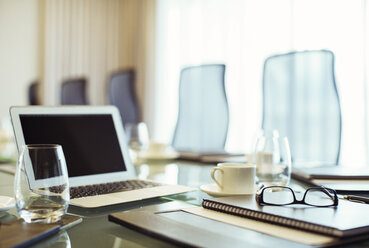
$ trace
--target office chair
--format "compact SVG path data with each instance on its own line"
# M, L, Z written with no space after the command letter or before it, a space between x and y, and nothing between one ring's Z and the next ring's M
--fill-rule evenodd
M75 78L73 79L69 79L62 82L61 89L61 104L64 105L87 105L88 103L86 95L87 80L84 78Z
M340 154L341 138L341 108L335 79L334 64L334 55L331 51L325 50L317 50L313 51L298 51L272 56L266 59L264 64L263 81L263 107L262 128L267 131L278 130L281 136L286 136L289 140L292 159L293 164L311 166L327 164L338 164Z
M172 145L176 150L205 152L210 151L224 151L227 136L229 121L229 112L227 99L225 89L225 64L206 64L208 65L193 66L182 69L180 74L179 93L179 104L178 117L172 143Z
M28 101L29 105L39 105L41 104L39 98L39 83L36 81L35 81L31 83L28 89Z
M136 96L135 85L135 72L132 68L127 70L122 70L118 72L111 75L109 82L109 100L110 104L115 105L119 109L122 119L124 127L128 123L136 123L140 122L140 113L138 103Z

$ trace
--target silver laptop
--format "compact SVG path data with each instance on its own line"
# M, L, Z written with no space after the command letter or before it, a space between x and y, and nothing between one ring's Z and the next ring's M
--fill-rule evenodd
M23 107L10 107L10 114L18 149L26 144L58 144L62 145L67 164L71 193L71 204L82 207L91 208L116 204L163 196L191 191L195 188L178 185L165 185L151 181L135 179L135 169L130 159L120 114L117 108L113 106L64 106L56 107L34 106L27 106Z

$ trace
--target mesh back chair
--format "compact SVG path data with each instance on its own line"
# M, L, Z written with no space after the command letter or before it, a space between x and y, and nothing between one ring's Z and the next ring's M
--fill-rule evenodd
M201 152L212 151L224 151L227 136L229 121L229 112L225 89L225 65L221 64L211 64L184 68L181 72L180 76L179 93L179 105L178 118L173 138L172 145L175 149L185 151L197 151Z
M39 83L36 81L31 83L28 89L28 101L29 105L40 105L39 95Z
M277 129L281 135L288 137L291 150L292 160L294 164L306 165L338 164L340 152L341 138L341 111L338 93L336 86L334 70L334 55L331 51L325 50L317 50L315 51L308 51L294 52L272 56L266 59L264 66L263 83L263 115L262 128L267 131Z
M61 104L64 105L87 105L88 103L86 95L87 80L84 78L77 78L75 79L70 79L63 81L61 88Z
M109 86L109 100L110 104L115 105L119 109L122 119L124 126L128 123L137 123L140 121L140 117L139 108L136 96L135 85L135 74L134 70L123 70L114 74L110 77Z

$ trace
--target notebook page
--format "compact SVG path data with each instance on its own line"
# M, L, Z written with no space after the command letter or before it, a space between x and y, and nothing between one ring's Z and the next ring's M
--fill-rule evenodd
M237 226L269 235L288 240L309 245L322 245L330 243L336 241L337 239L333 237L318 234L290 228L284 227L250 219L245 218L223 213L212 210L205 209L201 207L190 207L190 208L181 209L186 212L225 223Z

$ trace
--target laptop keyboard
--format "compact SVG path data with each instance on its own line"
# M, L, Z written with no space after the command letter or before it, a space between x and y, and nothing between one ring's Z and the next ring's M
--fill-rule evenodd
M141 180L127 180L125 181L121 181L109 183L90 185L74 187L70 187L70 197L71 199L84 197L98 195L113 193L117 192L134 190L138 189L156 187L164 184Z

